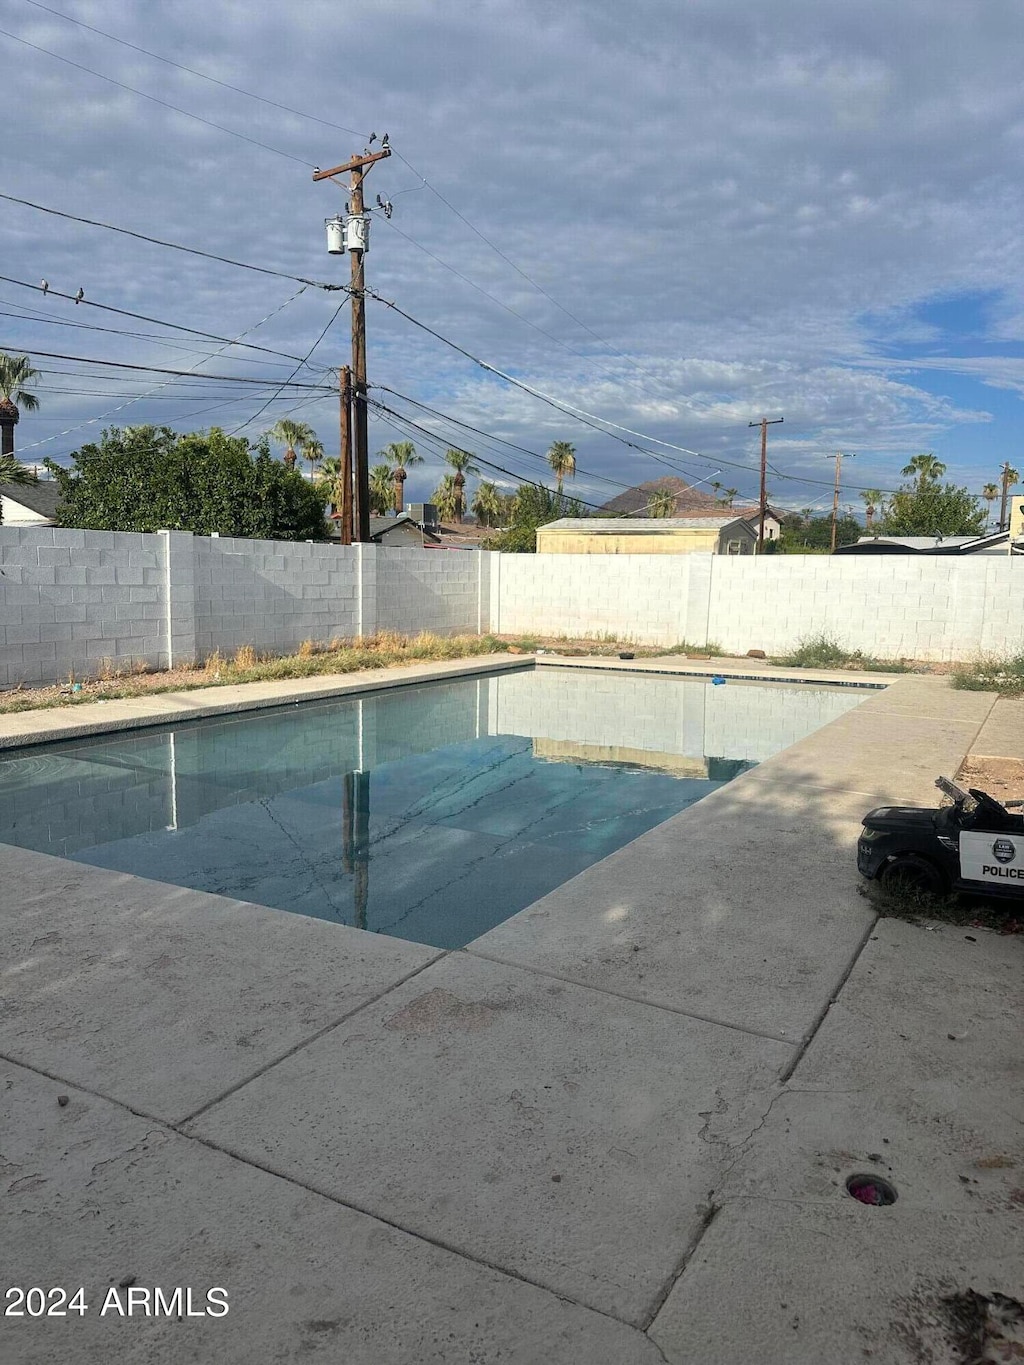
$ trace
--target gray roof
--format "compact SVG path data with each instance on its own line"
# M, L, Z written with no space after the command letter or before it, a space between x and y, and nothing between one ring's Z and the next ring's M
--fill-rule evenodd
M35 484L21 485L0 482L0 495L40 515L52 518L56 517L59 500L59 486L55 480L44 480Z
M707 516L672 518L563 518L539 527L540 531L577 531L597 535L668 534L677 530L719 530L736 525L750 525L743 517L731 516Z

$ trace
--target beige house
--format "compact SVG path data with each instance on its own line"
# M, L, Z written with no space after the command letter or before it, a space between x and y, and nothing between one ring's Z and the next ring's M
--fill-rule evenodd
M733 516L698 516L679 518L626 518L560 519L537 529L537 553L572 554L686 554L699 552L717 554L752 554L756 552L757 530L749 521Z

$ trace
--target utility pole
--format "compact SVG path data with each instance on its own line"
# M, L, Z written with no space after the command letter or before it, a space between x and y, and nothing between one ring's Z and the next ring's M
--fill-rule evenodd
M343 545L351 545L353 535L352 460L351 433L351 371L349 366L344 366L339 369L340 461L341 502L339 507L340 517L341 541Z
M350 292L352 325L352 431L355 461L355 506L356 540L365 543L369 541L369 503L364 259L369 237L369 226L364 206L363 183L365 176L374 163L391 155L386 134L379 151L354 157L344 164L325 170L315 169L313 181L328 179L349 172L349 207L344 222L344 248L350 252L351 272ZM336 250L329 246L335 255L343 249L339 243ZM329 244L332 239L329 221Z
M837 452L835 458L835 477L833 503L831 519L831 530L830 553L834 553L836 549L837 533L837 519L840 493L841 471L841 464L844 457L843 452Z
M767 458L767 426L782 423L785 418L771 419L762 418L759 422L748 422L749 427L760 426L761 434L760 481L759 518L759 525L757 545L757 554L763 553L764 541L764 528L767 505L766 476Z

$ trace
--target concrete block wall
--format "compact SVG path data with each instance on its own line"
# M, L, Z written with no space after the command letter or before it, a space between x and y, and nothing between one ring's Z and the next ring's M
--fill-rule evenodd
M846 647L884 658L961 659L986 651L1024 650L1024 557L862 556L808 556L738 557L702 555L680 556L502 556L491 572L492 631L599 638L607 634L649 645L716 642L727 652L742 654L758 647L770 655L784 652L807 637L824 631Z
M375 556L377 579L376 599L379 628L411 635L426 629L439 634L486 633L491 627L490 567L494 555L481 551L426 551L415 548L386 548Z
M669 645L682 641L690 612L691 576L700 583L702 566L694 572L693 561L712 556L588 555L501 555L491 574L491 628L494 633L598 638L605 635L645 643Z
M128 668L137 663L157 667L166 665L166 548L157 535L89 532L30 526L0 528L0 687L49 682L68 678L70 674L94 677L108 659Z
M217 649L227 654L249 644L258 652L283 653L293 652L305 639L326 642L336 637L348 638L362 633L359 600L359 559L375 553L374 547L345 547L323 544L195 537L193 541L194 591L192 614L195 624L195 657L204 658Z

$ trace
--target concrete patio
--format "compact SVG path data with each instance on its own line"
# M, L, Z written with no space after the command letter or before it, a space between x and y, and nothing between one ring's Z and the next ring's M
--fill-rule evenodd
M902 1365L963 1360L945 1325L942 1296L970 1288L1019 1296L1024 1279L1024 1158L1020 1025L1024 942L982 930L881 921L859 890L853 850L864 811L894 799L933 804L933 779L1016 732L1017 704L951 690L943 678L869 676L881 688L854 710L659 826L456 953L3 847L5 948L0 979L2 1251L4 1286L85 1288L84 1316L0 1319L0 1360L15 1362L343 1362L354 1365L460 1362L562 1365L824 1365L866 1360ZM212 1285L227 1289L231 1311L221 1318L99 1315L109 1287L191 1287L197 1310ZM159 723L156 697L96 718L94 706L0 720L0 746L53 737L63 725ZM886 1176L900 1195L892 1207L866 1207L846 1195L845 1178L861 1171ZM709 667L674 659L637 664L699 674ZM452 664L420 667L415 676L455 676ZM325 691L289 683L288 700ZM265 690L253 704L272 705L286 695ZM778 672L744 660L737 672Z

